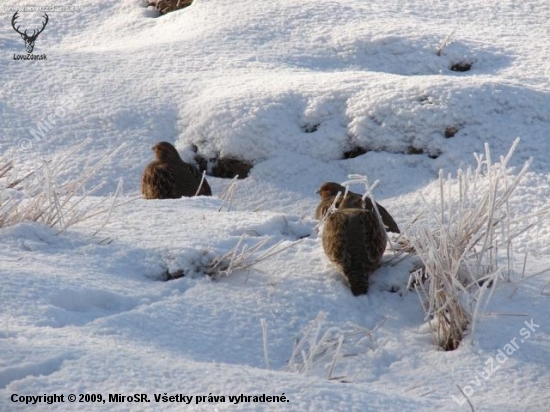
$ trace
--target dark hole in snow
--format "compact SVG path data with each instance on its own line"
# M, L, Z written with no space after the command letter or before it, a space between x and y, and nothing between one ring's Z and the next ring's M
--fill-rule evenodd
M451 336L446 339L443 339L440 343L440 347L445 351L453 351L457 349L462 339L462 333L458 334L460 335L455 336Z
M194 158L195 162L196 162L198 167L201 172L201 173L206 170L207 170L208 165L208 161L203 157L199 155L195 155Z
M413 146L410 146L407 151L407 154L412 155L419 155L426 154L425 150L421 148L417 148ZM435 151L429 151L427 154L429 158L433 159L437 159L441 154L441 152L437 150L433 150Z
M253 166L252 164L245 161L240 160L231 158L218 158L215 162L213 166L210 174L216 177L227 178L233 178L237 175L240 180L246 178Z
M304 133L313 133L317 131L319 129L320 125L321 124L307 124L301 127Z
M417 147L410 146L408 149L407 154L414 155L419 155L424 154L424 150L420 148L415 148Z
M444 134L445 138L450 138L454 137L459 130L457 127L453 126L446 128Z
M171 12L182 9L191 5L194 0L148 0L148 6L152 6L159 12L160 16L164 15Z
M432 149L427 152L429 158L432 159L437 159L442 153L443 152L438 149Z
M252 164L246 161L232 158L213 158L209 160L198 154L193 158L197 164L200 171L202 172L206 170L208 175L223 178L233 178L238 175L239 180L247 177L253 166Z
M472 63L466 62L459 62L451 65L450 68L451 71L460 72L466 72L470 70L472 66Z
M357 146L356 146L351 149L343 153L343 159L349 159L357 157L367 153L367 150L361 147Z
M422 104L433 104L434 102L434 98L431 96L420 96L418 99L418 101Z
M162 274L159 280L166 281L178 279L185 276L183 269L180 269L173 272L171 272L167 269Z

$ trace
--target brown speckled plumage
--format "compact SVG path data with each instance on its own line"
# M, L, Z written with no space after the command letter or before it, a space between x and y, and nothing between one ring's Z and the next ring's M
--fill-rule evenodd
M350 285L352 293L357 296L368 292L368 276L377 268L385 250L386 242L386 234L374 212L359 208L339 209L328 215L323 229L322 242L324 250L329 259L335 264L339 272L345 276Z
M151 148L155 153L155 160L146 167L142 176L141 187L141 191L144 198L149 199L162 199L188 197L197 195L211 196L211 189L205 178L198 194L197 192L202 176L200 172L193 166L183 161L174 146L167 142L160 142Z
M324 215L332 204L336 196L340 191L341 197L335 206L338 208L363 208L374 213L374 207L372 201L369 197L365 198L364 205L362 199L362 195L349 191L344 199L345 187L335 182L324 182L317 192L321 197L321 201L316 210L315 215L316 219L321 220ZM398 226L393 218L385 208L378 203L376 203L380 216L385 227L388 232L401 233Z

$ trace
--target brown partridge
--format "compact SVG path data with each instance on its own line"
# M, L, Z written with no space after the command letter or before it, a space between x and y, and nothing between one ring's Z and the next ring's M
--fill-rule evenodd
M174 146L167 142L159 142L151 148L155 153L155 160L147 165L142 176L141 185L141 191L144 198L149 199L164 199L185 197L189 197L197 195L212 196L211 188L205 178L201 184L202 175L194 166L183 161Z
M371 273L376 270L384 253L386 245L386 234L374 211L369 211L362 208L352 208L348 209L338 209L328 215L325 222L322 235L322 242L324 250L329 259L335 264L338 270L348 281L352 292L355 296L367 293L368 289L368 279Z
M316 210L315 215L316 219L321 220L324 215L332 204L336 196L340 191L341 197L335 206L340 209L345 208L363 208L374 213L374 208L372 200L368 197L366 197L363 204L362 195L349 191L344 199L345 187L335 182L324 182L317 191L321 198L321 201ZM396 233L401 233L398 226L393 218L385 208L378 203L376 203L377 208L385 227L386 231Z

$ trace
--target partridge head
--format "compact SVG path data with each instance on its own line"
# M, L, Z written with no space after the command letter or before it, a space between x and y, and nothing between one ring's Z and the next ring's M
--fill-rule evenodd
M338 183L332 182L324 182L317 191L321 198L321 201L316 209L315 215L316 219L321 220L332 204L339 192L341 195L335 206L339 209L356 208L368 210L374 212L374 208L372 200L368 197L363 200L362 196L349 190L346 194L346 188ZM399 227L393 218L385 208L377 202L376 205L385 228L389 232L400 233Z

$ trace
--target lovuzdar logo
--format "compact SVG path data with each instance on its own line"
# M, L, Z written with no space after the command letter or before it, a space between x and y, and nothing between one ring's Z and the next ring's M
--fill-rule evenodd
M28 55L20 54L14 54L14 60L45 60L47 55L43 54L39 55L32 54L35 45L35 41L45 28L48 23L49 19L48 15L44 12L44 20L42 24L42 28L38 29L34 29L32 35L27 34L27 28L22 32L20 29L20 25L16 25L16 21L18 17L18 12L15 12L12 18L12 26L15 31L21 36L25 43L25 47Z

